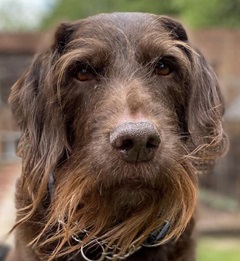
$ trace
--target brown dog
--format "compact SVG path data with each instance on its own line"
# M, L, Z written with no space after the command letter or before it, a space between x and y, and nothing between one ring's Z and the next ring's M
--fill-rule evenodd
M61 24L55 35L55 41L47 51L38 55L23 77L13 87L10 99L13 113L22 131L19 153L23 161L22 177L18 180L16 194L17 222L15 226L16 247L7 260L25 261L46 260L134 260L195 261L192 234L194 224L193 217L196 201L197 175L197 166L214 159L226 150L226 139L222 129L223 105L215 75L202 56L190 46L185 30L178 22L166 17L148 14L134 13L117 13L97 15L71 24Z

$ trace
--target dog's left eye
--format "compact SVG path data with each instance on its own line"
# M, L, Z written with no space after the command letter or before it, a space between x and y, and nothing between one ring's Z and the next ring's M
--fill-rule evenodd
M154 73L157 75L163 76L167 76L168 75L173 71L170 65L164 61L160 61L156 64Z
M96 74L94 70L91 67L87 66L81 66L83 67L79 67L77 71L75 76L77 80L84 82L85 81L90 81L95 79L96 78Z

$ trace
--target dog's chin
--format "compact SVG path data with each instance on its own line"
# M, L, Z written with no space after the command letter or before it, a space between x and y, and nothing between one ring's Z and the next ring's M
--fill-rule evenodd
M164 198L165 188L159 184L148 182L149 180L141 178L144 176L140 176L137 178L132 178L126 177L122 179L119 183L115 183L107 184L107 187L101 186L100 189L99 194L104 205L108 205L108 209L111 214L117 222L127 219L131 216L141 212L145 210L148 212L149 206L155 205L156 208L162 208L159 204L162 200Z
M119 188L114 191L112 196L113 198L115 208L117 208L120 210L130 209L131 210L136 210L140 209L145 206L146 206L152 201L153 197L157 198L158 197L160 198L161 194L160 192L150 187L145 186L139 186L133 187L131 183L130 183L128 187Z

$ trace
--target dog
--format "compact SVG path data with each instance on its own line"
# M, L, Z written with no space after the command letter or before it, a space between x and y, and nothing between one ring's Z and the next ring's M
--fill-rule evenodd
M169 17L142 13L115 13L111 14L101 14L71 23L63 23L57 28L52 45L46 50L36 56L31 66L12 88L10 99L12 111L22 132L17 154L22 158L22 174L16 184L16 199L17 217L14 229L16 244L8 256L7 261L63 260L69 261L84 260L129 260L194 261L195 257L194 227L199 168L224 154L227 148L227 139L222 126L224 106L216 76L200 52L190 45L186 31L179 22Z

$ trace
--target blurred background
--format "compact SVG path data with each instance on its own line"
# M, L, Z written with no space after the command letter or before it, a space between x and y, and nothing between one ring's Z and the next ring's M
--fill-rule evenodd
M169 15L181 21L187 29L191 43L200 49L217 73L224 96L226 105L225 120L225 128L230 140L230 149L228 154L223 158L217 161L216 166L207 172L200 175L199 207L197 212L199 241L198 246L198 261L227 261L240 261L240 0L157 0L91 0L87 1L73 0L0 0L0 239L4 240L5 235L14 222L14 185L17 178L20 174L20 160L15 153L20 134L12 117L8 104L8 98L11 87L28 66L35 52L41 49L41 46L49 43L51 33L60 21L69 21L78 19L102 12L125 11L138 11ZM11 237L6 240L12 243Z

